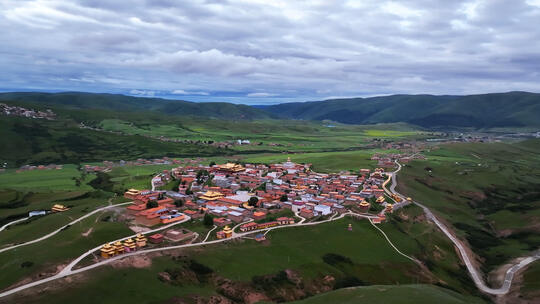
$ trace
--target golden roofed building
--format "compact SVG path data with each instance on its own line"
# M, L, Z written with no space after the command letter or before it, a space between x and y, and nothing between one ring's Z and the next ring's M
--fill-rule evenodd
M227 163L226 164L218 165L220 171L234 172L233 173L244 171L245 169L242 165L231 163Z
M140 234L136 234L138 235L135 237L135 241L138 248L147 246L146 245L147 239L144 235Z
M51 209L52 212L63 212L68 210L70 209L65 206L60 204L55 204Z
M230 227L229 229L229 226L225 226L225 228L223 230L224 233L226 238L228 238L232 237L233 231Z
M100 250L101 254L101 256L104 258L109 258L114 256L115 254L115 247L110 244L105 244L105 246L104 244Z
M126 240L125 240L123 244L125 252L131 252L136 250L137 246L134 240L130 238Z
M126 198L133 199L138 195L142 192L141 191L136 189L132 189L134 188L130 189L124 193L124 197Z
M115 254L123 254L125 250L123 245L122 242L118 241L113 244L115 250Z
M220 199L224 197L225 196L221 193L216 191L208 191L198 198L203 199L208 201L212 201Z

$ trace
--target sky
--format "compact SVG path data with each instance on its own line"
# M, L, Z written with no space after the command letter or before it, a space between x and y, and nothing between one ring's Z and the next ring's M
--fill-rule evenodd
M117 93L147 97L160 97L196 101L221 101L250 104L268 104L297 101L320 100L338 97L363 97L394 94L471 94L520 90L540 93L540 0L480 0L464 1L406 0L396 1L374 0L339 1L241 0L236 1L216 0L199 1L145 0L118 1L114 0L1 0L0 8L0 91L76 91Z

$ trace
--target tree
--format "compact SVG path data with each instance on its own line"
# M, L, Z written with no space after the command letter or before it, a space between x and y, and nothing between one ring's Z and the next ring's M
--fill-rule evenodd
M210 162L209 166L211 167L216 165L217 164L213 161L211 162Z
M146 205L147 210L148 209L158 207L158 205L157 201L148 201Z
M252 207L256 206L259 200L257 197L253 196L254 197L250 197L248 201L249 206L254 206Z
M212 226L214 224L214 220L212 216L211 215L207 213L204 217L203 222L205 226Z
M288 200L288 196L285 194L284 194L280 197L280 201L283 202L289 201Z
M174 203L176 207L182 207L184 205L184 201L182 200L176 200Z

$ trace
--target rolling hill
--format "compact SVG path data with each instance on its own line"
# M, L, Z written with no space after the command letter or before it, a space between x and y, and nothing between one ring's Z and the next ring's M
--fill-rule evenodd
M10 93L0 93L0 101L29 103L41 105L45 107L60 107L70 109L95 109L115 111L126 111L133 112L154 111L171 115L184 116L198 116L228 119L260 119L269 118L276 115L248 106L221 102L198 103L180 100L172 100L157 98L149 98L135 97L117 94L86 93L82 92L45 93L35 92L12 92Z
M540 94L521 92L508 92L476 95L456 96L414 95L397 95L366 98L335 99L322 101L282 104L257 107L270 113L293 119L320 120L329 120L351 124L372 124L381 123L404 122L428 128L457 127L470 127L480 129L486 128L513 127L540 127Z

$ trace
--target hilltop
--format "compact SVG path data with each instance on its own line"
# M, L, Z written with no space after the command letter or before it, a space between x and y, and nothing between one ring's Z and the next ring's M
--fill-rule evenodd
M540 94L524 92L509 92L507 93L497 93L461 96L409 95L398 95L363 98L336 99L310 102L290 103L267 106L257 106L269 113L293 119L318 120L330 120L350 124L367 124L404 122L427 128L442 128L449 127L454 128L471 127L476 129L518 127L540 127L540 121L536 118L540 116Z

